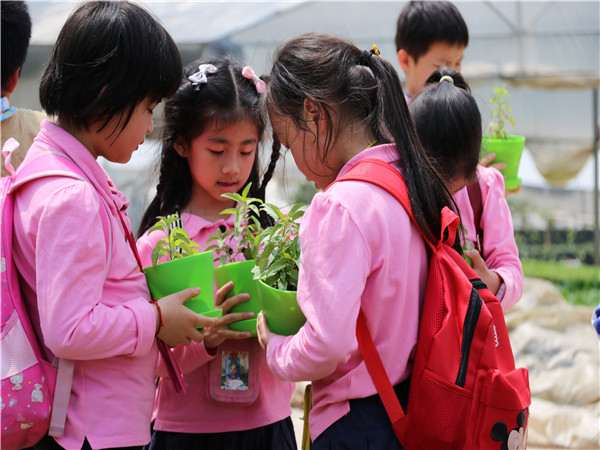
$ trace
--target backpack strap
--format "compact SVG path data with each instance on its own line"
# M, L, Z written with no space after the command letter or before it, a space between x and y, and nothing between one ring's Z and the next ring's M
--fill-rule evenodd
M402 175L391 165L381 160L373 158L368 158L360 161L345 174L334 181L334 183L347 180L362 181L374 184L386 190L400 202L419 231L425 242L434 254L438 248L427 239L415 218L411 207L407 189ZM358 346L370 375L392 424L397 424L406 417L392 385L367 326L366 319L362 307L357 318L356 331ZM442 227L440 239L438 245L447 244L451 246L455 238L459 219L453 211L446 207L441 211Z
M419 231L425 242L434 253L436 252L436 246L428 240L416 219L411 208L408 192L402 174L390 164L379 159L373 158L367 158L360 161L345 174L337 179L325 189L328 189L335 183L348 180L363 181L374 184L384 189L394 196L402 205L410 218ZM458 227L459 219L457 215L448 207L444 207L441 213L441 232L439 238L439 243L445 243L451 246L453 245Z

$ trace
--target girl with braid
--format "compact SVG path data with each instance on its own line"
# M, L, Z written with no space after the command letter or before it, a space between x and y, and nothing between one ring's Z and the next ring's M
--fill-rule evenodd
M264 101L273 129L281 143L290 150L298 169L322 191L316 194L302 219L299 232L301 247L297 300L307 320L303 327L294 336L280 336L271 332L262 313L258 318L258 337L266 353L268 366L280 380L312 380L312 410L309 418L312 449L397 449L401 447L359 351L356 335L357 318L361 309L377 349L401 404L406 405L428 272L427 246L401 204L387 191L371 183L360 181L333 182L363 160L376 159L390 164L403 174L414 214L430 242L436 242L440 232L441 209L452 204L450 195L420 144L404 98L396 70L376 50L362 51L351 43L335 36L309 33L290 40L276 53Z
M165 103L162 149L159 180L156 195L142 218L140 234L154 225L157 217L180 213L183 227L192 239L201 246L200 251L209 246L206 239L218 229L225 230L234 227L234 215L224 216L219 212L236 205L220 194L240 192L251 182L250 196L264 200L266 186L271 178L280 153L279 140L274 140L269 164L261 179L259 148L264 136L265 122L259 108L260 98L265 89L265 82L253 73L252 68L227 59L195 61L186 68L180 89ZM223 317L217 326L205 329L204 343L187 347L179 346L172 349L188 384L187 394L176 394L170 383L159 383L154 414L154 429L150 449L296 449L296 444L291 418L290 401L295 385L275 378L268 369L257 339L250 339L250 332L236 332L227 328L231 322L253 318L253 312L229 313L231 308L249 298L247 294L239 294L224 300L233 285L231 281L218 291L215 303L223 309ZM257 376L236 384L235 389L245 389L248 395L227 397L229 384L222 386L222 367L229 368L233 365ZM151 254L156 242L164 236L161 231L142 234L138 241L138 247L143 264L151 265ZM267 215L259 218L263 226L272 225ZM159 362L157 373L161 377L166 375Z

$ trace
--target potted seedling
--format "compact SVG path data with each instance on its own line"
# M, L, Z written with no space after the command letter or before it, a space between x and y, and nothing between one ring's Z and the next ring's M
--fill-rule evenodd
M262 231L260 241L261 247L256 259L256 264L253 270L254 278L258 280L258 290L263 312L270 330L277 334L284 335L295 334L306 320L297 302L296 293L298 283L300 248L298 233L299 229L299 222L305 210L306 205L300 204L295 205L286 213L282 212L277 206L270 204L264 204L262 209L275 219L274 225Z
M461 223L459 226L460 232L461 237L462 235L462 241L461 247L463 251L477 250L472 240L467 237L467 230ZM473 262L470 257L463 253L463 257L468 264L473 268Z
M520 186L521 180L517 175L520 161L525 142L525 136L512 135L508 134L505 127L506 122L510 122L514 127L515 122L512 116L512 110L508 104L509 94L504 85L501 85L492 89L493 97L487 101L491 106L490 113L490 120L483 138L482 147L483 154L495 153L496 157L493 163L505 163L507 167L501 171L505 177L505 188L510 191L516 189Z
M234 215L234 225L232 229L226 230L219 229L208 238L207 242L215 242L206 249L215 252L215 261L220 265L214 268L215 281L218 289L231 280L235 283L233 289L228 293L228 297L241 293L246 293L250 296L249 300L232 307L231 312L242 312L251 311L255 313L255 318L231 323L228 327L235 331L249 331L254 338L256 335L256 315L262 310L257 290L257 282L253 279L252 269L255 264L255 259L259 249L260 235L262 228L258 219L262 200L248 196L251 185L250 182L241 193L225 193L221 195L235 202L235 207L222 210L221 215Z
M212 252L208 251L200 253L197 249L198 245L191 241L185 230L178 226L179 214L174 214L166 217L162 216L157 217L158 221L148 232L159 231L164 232L164 238L157 242L152 254L152 265L143 269L150 290L153 296L158 299L191 287L201 287L201 293L185 302L185 306L198 313L211 317L221 317L221 309L214 309L214 268ZM166 261L160 262L166 258Z

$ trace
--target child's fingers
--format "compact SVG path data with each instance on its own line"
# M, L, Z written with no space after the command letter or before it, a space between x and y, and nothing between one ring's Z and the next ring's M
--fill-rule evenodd
M266 351L269 342L271 338L274 334L270 331L267 324L266 319L262 313L259 313L257 323L257 336L260 344L262 348Z
M243 320L248 320L254 318L254 312L248 311L250 312L242 312L225 314L221 319L217 325L218 326L227 326L232 323Z
M200 343L201 342L202 342L204 338L204 332L198 329L194 328L190 331L188 338L192 341Z
M498 163L493 164L489 167L494 168L500 171L504 170L506 167L506 163L502 162L498 162Z
M213 327L218 326L219 320L219 318L213 317L207 317L200 314L197 314L192 312L192 314L196 317L193 317L192 322L192 323L194 327L202 327L200 328L209 327Z
M220 306L225 300L228 293L232 290L234 285L233 281L229 281L224 285L220 288L217 291L215 299L215 306Z
M487 268L486 264L478 250L465 250L464 253L467 256L472 259L473 265L473 269L476 270L479 268Z
M200 294L201 290L199 287L195 287L191 288L188 288L179 292L170 295L164 298L165 299L171 297L175 299L182 304L186 302L188 300Z
M496 157L496 153L490 153L484 157L480 162L481 165L487 167Z
M248 293L241 293L231 297L227 299L220 305L222 309L223 314L227 314L233 307L241 303L248 301L250 297Z

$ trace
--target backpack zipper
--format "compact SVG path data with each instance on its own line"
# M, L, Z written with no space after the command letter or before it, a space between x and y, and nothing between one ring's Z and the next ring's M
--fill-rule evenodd
M469 304L466 315L463 328L463 337L461 347L461 357L458 374L456 380L456 386L464 387L467 371L471 345L476 326L481 310L483 302L477 290L481 283L485 287L484 283L477 279L475 280L471 280L472 285L473 285L470 297Z

